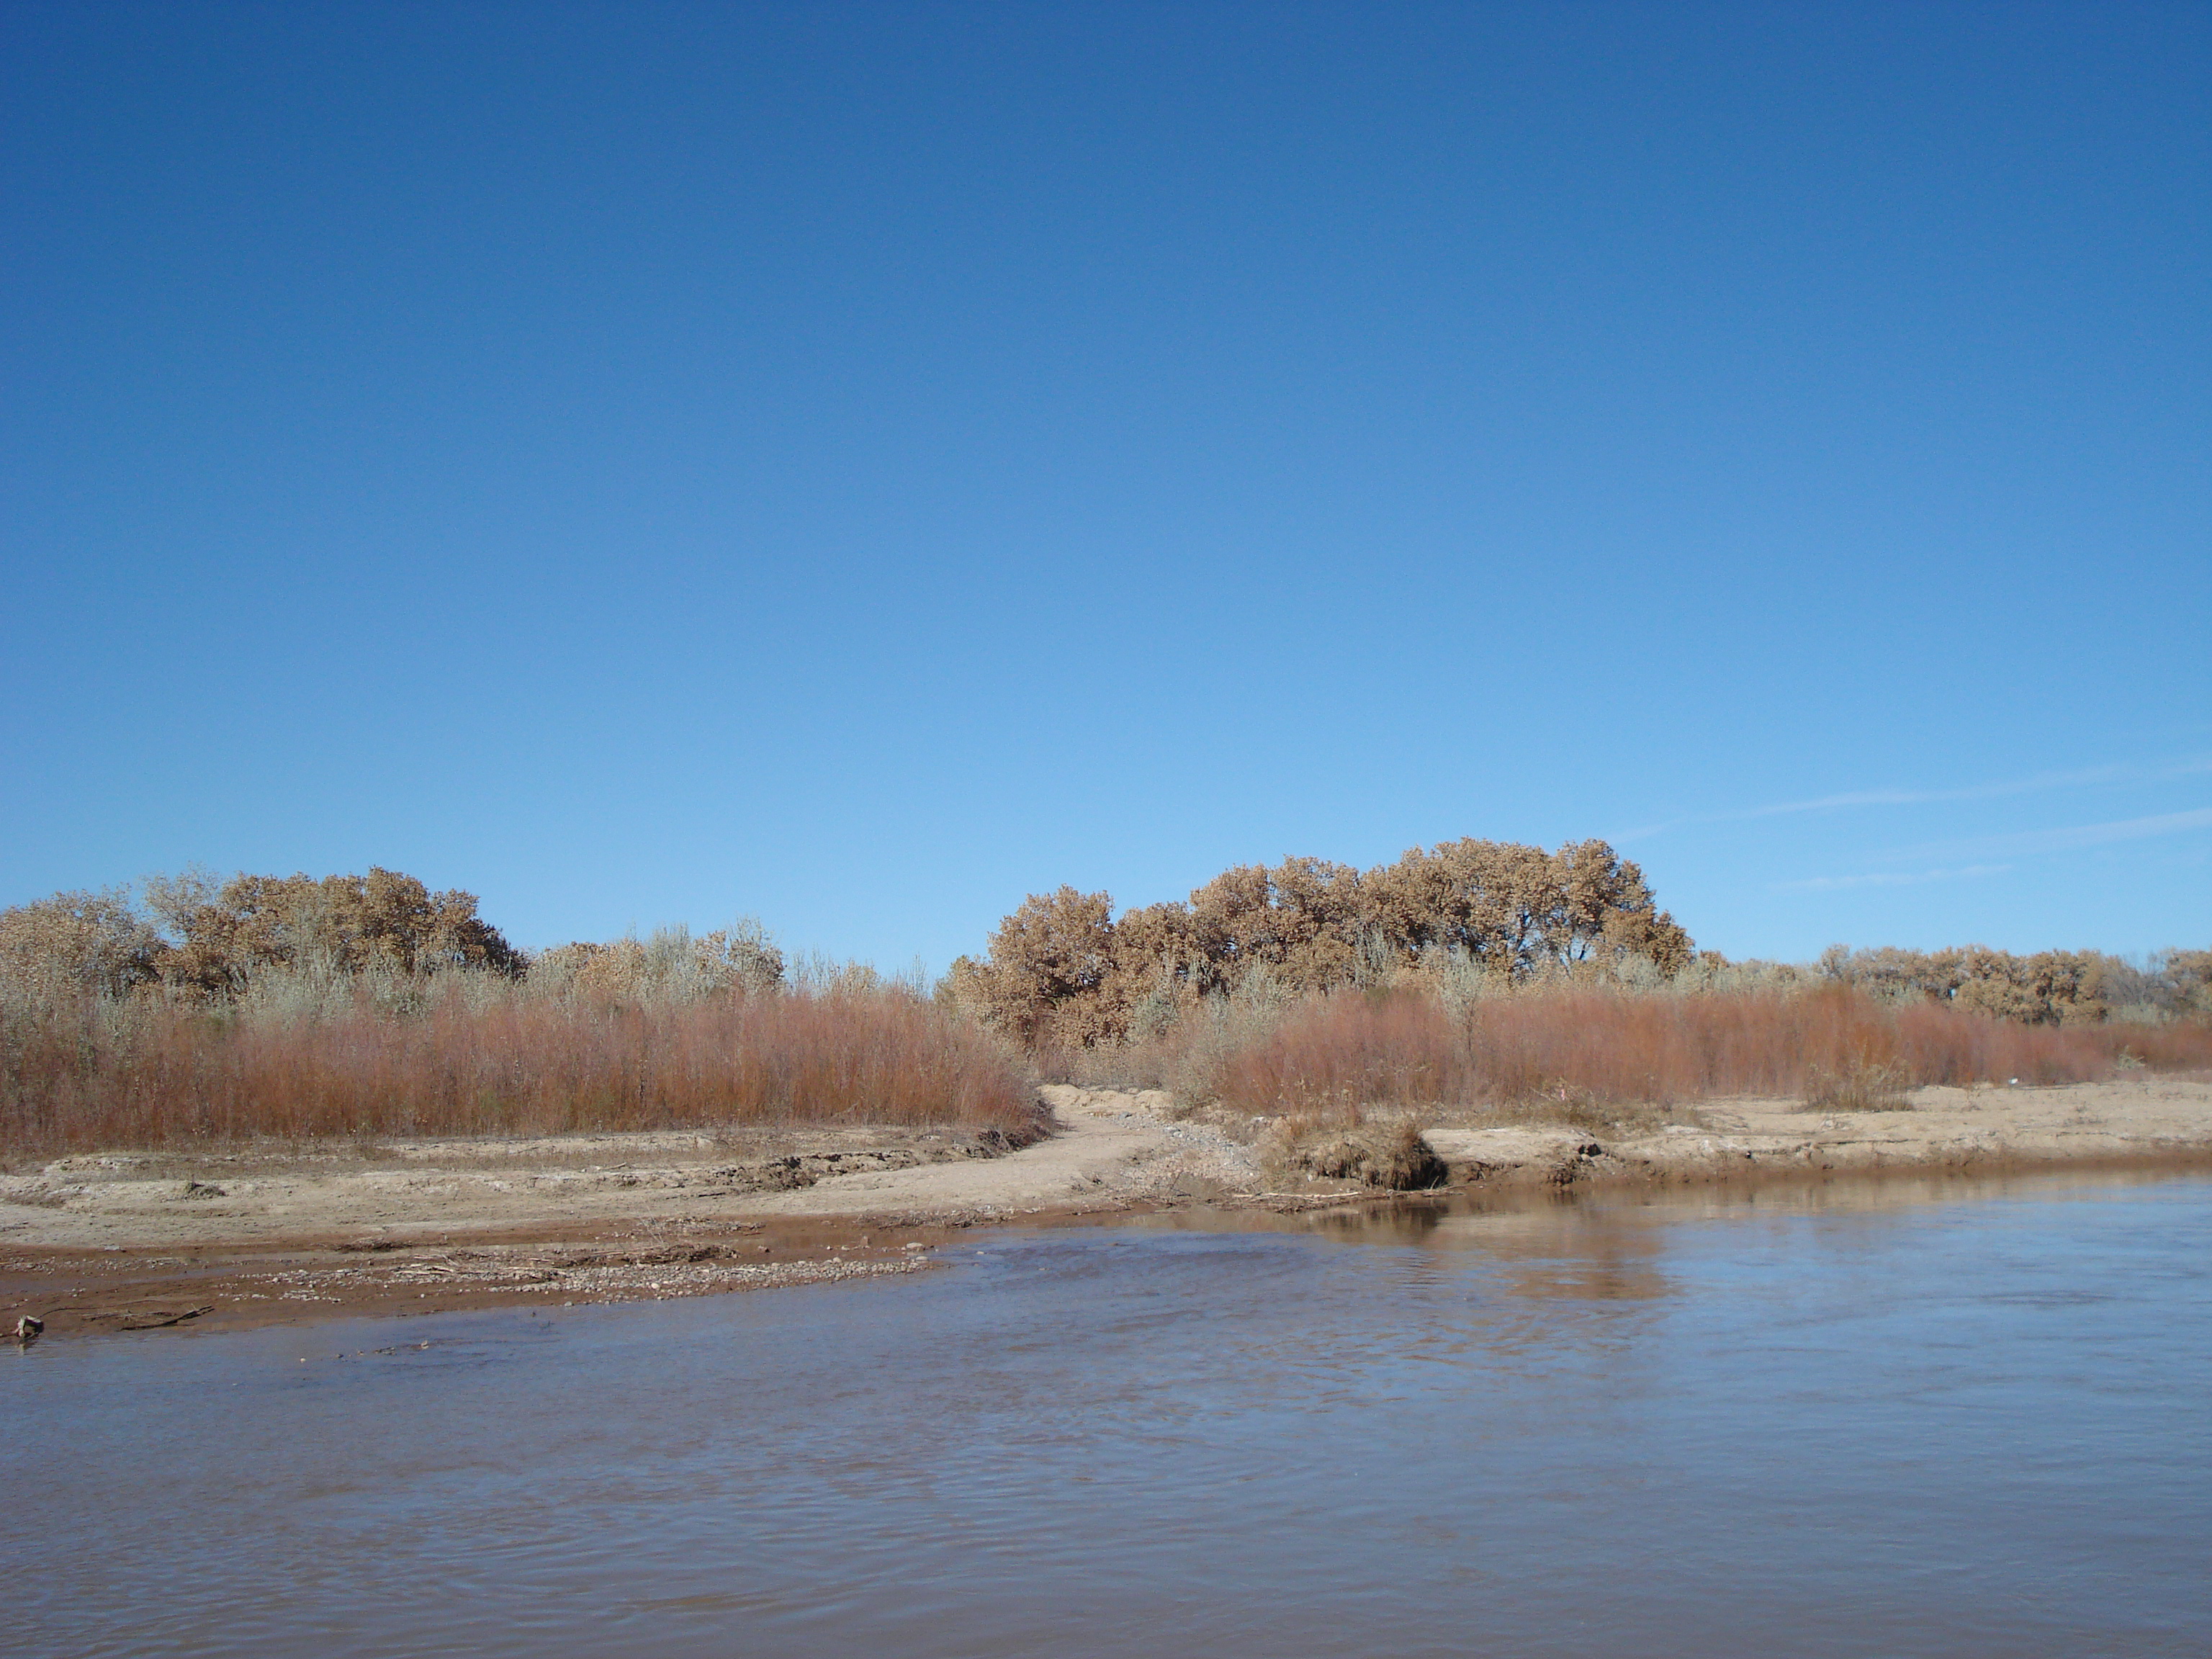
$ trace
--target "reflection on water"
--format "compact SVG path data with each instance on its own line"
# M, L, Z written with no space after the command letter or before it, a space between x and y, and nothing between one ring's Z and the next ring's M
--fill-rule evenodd
M462 1316L172 1340L101 1339L0 1354L14 1486L0 1522L17 1650L43 1653L1294 1654L2190 1654L2211 1652L2212 1182L2075 1185L2016 1181L1978 1189L1938 1182L1674 1199L1413 1204L1371 1215L1158 1218L1111 1228L978 1237L929 1278L633 1307Z

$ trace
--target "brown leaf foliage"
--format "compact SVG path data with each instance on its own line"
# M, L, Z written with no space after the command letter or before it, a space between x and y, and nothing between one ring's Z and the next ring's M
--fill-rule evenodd
M276 877L240 874L217 886L204 875L153 878L147 883L147 902L173 939L157 964L165 984L204 996L236 993L270 968L315 965L336 973L354 973L378 964L408 975L456 967L519 974L525 960L495 928L478 917L476 896L456 889L434 893L416 878L374 866L367 875Z
M1635 957L1670 975L1694 957L1689 936L1656 904L1640 870L1600 840L1567 845L1551 854L1534 847L1468 839L1409 851L1395 863L1369 872L1312 857L1234 867L1193 891L1187 903L1156 904L1113 918L1110 896L1063 889L1029 898L992 933L987 959L955 963L951 994L1006 1035L1033 1048L1078 1048L1125 1038L1152 1016L1187 1012L1198 1000L1263 980L1289 996L1419 977L1449 962L1469 964L1512 983L1547 974L1591 974Z
M631 937L610 943L576 942L541 952L531 961L528 971L532 984L628 1002L691 999L721 992L764 994L781 988L786 975L783 953L756 923L748 922L696 937L684 927L661 930L643 941Z
M2212 1013L2212 1000L2203 994L2212 952L2172 951L2148 970L2100 952L2053 951L2020 955L1976 945L1932 952L1889 948L1855 951L1836 945L1822 956L1822 975L1889 1001L1924 1001L2033 1025L2069 1026L2101 1024L2124 1010L2166 1017Z
M1085 1046L1114 1032L1114 1023L1104 992L1112 964L1114 931L1108 895L1080 893L1069 885L1047 895L1030 896L992 933L988 960L980 963L964 957L955 963L951 975L957 1000L986 1013L992 1024L1025 1045Z
M67 892L23 906L0 910L0 990L19 996L46 999L83 993L118 997L158 981L166 946L154 927L132 907L127 890Z

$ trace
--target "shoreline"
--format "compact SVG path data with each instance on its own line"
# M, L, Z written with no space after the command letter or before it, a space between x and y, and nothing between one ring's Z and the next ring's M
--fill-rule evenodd
M1299 1213L1492 1194L1504 1204L1596 1192L1855 1184L1895 1177L2186 1173L2212 1168L2212 1081L2154 1076L2106 1085L1913 1091L1909 1111L1823 1113L1778 1100L1717 1100L1617 1130L1444 1117L1422 1128L1450 1173L1447 1185L1414 1194L1268 1177L1266 1123L1176 1116L1165 1094L1048 1085L1057 1132L1017 1150L949 1131L808 1127L710 1136L676 1131L491 1142L423 1141L309 1155L112 1153L57 1159L37 1174L0 1176L0 1327L26 1315L46 1321L46 1340L108 1332L216 1328L508 1306L567 1306L819 1284L926 1271L938 1249L980 1226L1073 1224L1168 1210Z

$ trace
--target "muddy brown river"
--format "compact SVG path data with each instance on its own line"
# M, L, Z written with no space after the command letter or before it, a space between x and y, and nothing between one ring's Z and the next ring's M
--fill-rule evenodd
M1182 1216L1106 1227L974 1235L932 1275L647 1304L74 1340L0 1352L9 1486L0 1518L10 1652L42 1655L1052 1655L1942 1656L2204 1655L2212 1651L2212 1182L1844 1185L1819 1193L1413 1206L1362 1219Z

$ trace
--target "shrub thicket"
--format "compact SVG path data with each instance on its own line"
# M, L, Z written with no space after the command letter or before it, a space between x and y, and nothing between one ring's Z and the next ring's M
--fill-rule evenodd
M1686 1102L1729 1096L1786 1097L1863 1107L1893 1098L1904 1087L1991 1082L2045 1085L2100 1079L2135 1066L2166 1069L2212 1066L2212 1027L2192 1020L2160 1024L2031 1025L1925 1002L1885 1003L1850 987L1830 985L1806 991L1659 995L1565 985L1458 1004L1419 990L1330 994L1303 1001L1233 1044L1186 1055L1172 1033L1144 1054L1126 1057L1172 1078L1185 1092L1253 1114L1330 1115L1372 1108Z
M1158 1085L1258 1114L1356 1114L1370 1106L1690 1100L1728 1094L1783 1094L1863 1105L1926 1082L2078 1080L2131 1068L2212 1066L2212 951L2173 951L2144 967L2094 952L1829 951L1816 965L1734 962L1694 948L1632 864L1600 841L1542 848L1467 840L1419 849L1370 872L1304 857L1224 872L1188 899L1115 914L1108 895L1066 889L1029 898L992 933L986 957L957 961L932 997L860 965L787 959L757 923L522 953L477 914L477 898L378 867L365 876L155 878L140 902L127 890L68 893L0 913L0 1151L218 1137L505 1132L836 1118L1028 1129L1036 1073Z
M989 1036L906 988L883 985L862 993L717 994L641 1000L551 993L474 971L440 975L404 1006L363 981L308 1005L282 998L216 1006L168 998L84 999L0 1012L0 1152L18 1155L118 1145L152 1146L243 1139L531 1133L827 1121L987 1127L1030 1139L1038 1115L1033 1085Z
M696 937L681 927L613 943L568 945L528 959L477 915L477 899L379 868L366 877L154 879L143 908L125 891L68 894L0 913L0 1152L16 1155L87 1146L249 1138L551 1132L821 1120L957 1124L1028 1138L1039 1111L1029 1078L998 1041L913 987L856 967L809 963L790 979L782 953L755 922Z

